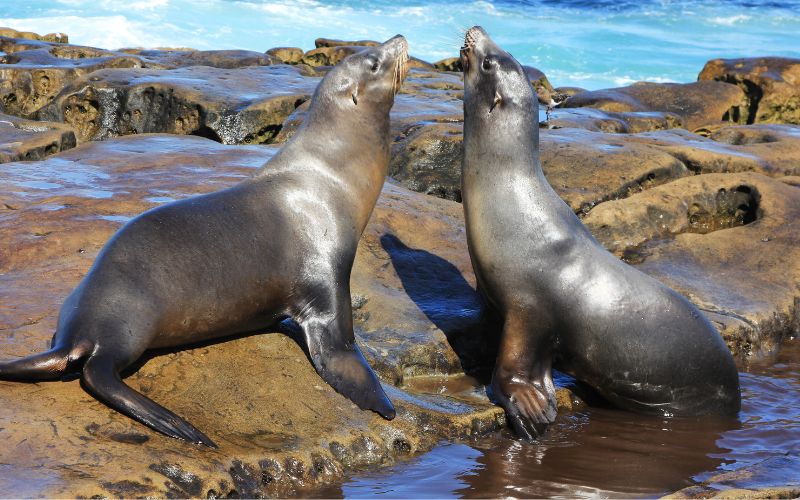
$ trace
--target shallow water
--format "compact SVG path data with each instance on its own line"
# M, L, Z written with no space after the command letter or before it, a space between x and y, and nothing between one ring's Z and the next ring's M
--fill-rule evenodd
M322 496L354 498L380 496L388 498L407 497L423 498L484 497L656 497L703 481L719 473L769 461L753 476L728 485L747 488L800 484L800 339L786 343L777 359L746 366L741 374L743 405L738 419L714 418L668 419L638 415L613 409L592 407L569 414L562 414L540 442L529 444L515 440L505 431L472 441L442 444L420 457L386 468L353 475L343 483L317 493ZM460 382L447 385L446 391L469 392L469 386ZM439 393L444 386L427 383L414 388Z
M624 85L640 80L693 82L705 62L712 58L768 55L800 57L800 0L725 0L710 2L686 0L496 0L492 1L420 0L202 0L0 0L0 26L39 32L65 31L73 43L113 49L123 47L192 47L200 49L245 49L261 51L277 46L296 46L310 50L316 37L384 40L401 31L409 40L412 54L431 61L456 55L463 38L463 30L475 24L483 25L498 43L524 63L543 69L555 86L573 85L591 89Z

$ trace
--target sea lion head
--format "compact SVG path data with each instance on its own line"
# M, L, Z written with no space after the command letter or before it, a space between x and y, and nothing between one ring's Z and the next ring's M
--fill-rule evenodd
M397 35L380 45L368 47L345 58L331 70L320 85L320 90L338 106L357 113L367 109L388 113L394 101L394 97L408 71L408 43L403 36Z
M500 121L508 123L511 116L534 120L538 123L538 104L536 95L520 63L508 53L495 44L482 27L476 25L466 32L464 44L460 52L464 75L465 89L465 97L464 106L465 112L474 113L476 119L484 116L485 121L496 123Z

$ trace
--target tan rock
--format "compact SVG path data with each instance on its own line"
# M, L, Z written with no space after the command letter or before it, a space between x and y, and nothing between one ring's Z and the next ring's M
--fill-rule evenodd
M158 132L201 135L228 144L270 142L279 131L282 123L298 106L310 98L319 80L307 77L300 66L275 65L251 67L230 70L200 66L165 70L150 69L97 71L71 84L49 105L39 113L40 118L69 123L74 128L80 141L93 140L138 133Z
M746 123L747 113L747 103L744 92L732 85L721 82L701 81L687 84L659 83L642 82L626 87L583 92L573 95L561 105L568 108L591 107L613 112L640 112L657 111L675 113L683 119L687 128L691 131L701 127L721 123L742 124Z
M336 46L325 46L310 50L303 55L301 62L312 67L323 66L333 66L349 55L354 54L366 48L363 46L334 45Z
M315 41L315 48L328 47L353 46L376 46L380 44L380 42L370 40L352 41L346 41L334 39L324 38L316 38Z
M800 217L800 191L790 183L752 172L700 175L683 178L622 199L597 205L583 221L606 248L687 296L700 307L716 325L734 353L740 355L775 353L783 339L800 334L800 231L795 223Z
M738 85L747 96L748 106L747 123L785 123L800 124L800 59L773 57L760 57L759 58L717 59L708 61L699 75L698 80L713 80L726 82Z
M302 49L294 47L278 47L267 50L266 54L270 56L275 57L287 64L296 64L300 62L304 54Z
M44 35L40 35L36 33L18 31L11 28L0 27L0 36L4 37L13 38L35 40L59 43L69 43L68 35L63 33L51 33Z
M210 50L204 51L189 49L123 49L119 51L141 57L143 61L143 67L172 69L173 68L193 66L206 66L225 69L232 69L251 66L264 66L274 64L280 64L282 61L268 54L245 50Z
M550 118L543 122L543 126L550 129L567 128L580 128L596 132L617 133L637 133L683 127L683 121L679 115L667 112L610 112L592 108L555 108L550 114Z
M442 71L459 72L464 71L461 62L460 57L449 57L433 63L433 66L438 70Z
M63 124L48 122L31 121L0 113L0 163L23 160L38 160L55 153L72 148L76 145L75 135L71 128Z
M70 83L94 71L105 68L138 68L143 66L142 60L132 55L88 47L48 43L40 41L6 38L0 36L0 51L5 53L0 69L0 111L14 115L31 118L43 107L50 103Z

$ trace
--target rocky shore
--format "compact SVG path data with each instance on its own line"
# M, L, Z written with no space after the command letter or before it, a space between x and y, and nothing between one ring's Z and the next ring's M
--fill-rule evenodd
M218 450L201 449L157 434L98 403L81 389L78 382L31 384L0 382L0 496L284 496L303 493L361 466L390 463L426 450L440 441L484 434L504 427L503 411L490 403L480 382L492 365L496 327L483 316L466 247L460 194L463 89L457 59L430 63L416 59L392 111L393 156L388 181L359 247L351 280L358 340L397 407L398 417L390 422L358 409L319 379L290 329L150 356L126 380L131 386L189 419L221 446ZM318 39L312 51L281 47L264 52L124 49L115 51L67 44L66 34L39 35L0 28L0 358L9 359L44 350L51 339L61 302L84 274L106 240L129 218L160 203L227 187L254 173L301 124L316 84L332 64L370 43ZM686 295L707 314L738 358L775 354L783 341L800 332L800 60L762 58L708 61L694 84L644 84L594 91L554 87L539 69L526 68L543 104L564 98L541 124L542 163L551 184L605 246L616 255ZM577 395L563 387L558 393L562 413L583 404ZM477 377L470 390L442 393L437 389L464 377ZM711 496L711 489L699 487L681 496Z

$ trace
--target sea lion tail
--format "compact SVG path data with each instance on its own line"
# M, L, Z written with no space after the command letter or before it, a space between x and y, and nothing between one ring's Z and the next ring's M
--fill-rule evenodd
M69 346L53 347L48 351L12 361L0 362L0 380L31 381L36 381L59 380L66 370L71 359Z

